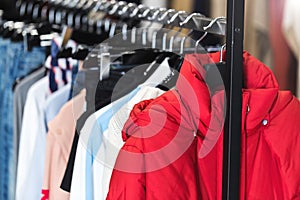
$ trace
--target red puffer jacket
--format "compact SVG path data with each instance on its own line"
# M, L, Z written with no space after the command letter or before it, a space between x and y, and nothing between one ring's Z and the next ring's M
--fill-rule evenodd
M170 91L155 99L141 102L135 106L122 132L125 143L119 154L111 180L109 192L107 198L112 200L121 199L178 199L186 200L207 199L212 200L221 199L222 187L222 170L224 109L224 91L220 90L213 92L209 90L204 80L205 74L204 65L213 61L218 62L220 53L209 54L212 60L203 54L186 56L175 90ZM241 188L241 199L257 200L262 199L295 199L300 198L300 125L297 121L300 117L300 103L290 92L282 92L278 90L278 85L271 71L248 53L244 53L244 81L242 117Z

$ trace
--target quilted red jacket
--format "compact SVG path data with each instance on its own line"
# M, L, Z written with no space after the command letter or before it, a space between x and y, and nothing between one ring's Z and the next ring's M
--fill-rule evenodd
M208 56L200 54L186 56L175 90L168 91L158 98L141 102L135 106L122 132L125 143L120 152L111 178L110 187L107 199L111 200L134 199L178 199L187 200L206 199L212 200L221 199L222 187L222 171L224 108L224 90L210 90L204 80L205 74L204 65L213 61L217 62L219 58L219 52ZM300 103L290 92L278 90L278 85L271 71L256 59L245 52L244 57L244 83L242 116L241 187L240 198L252 200L269 199L300 199L300 125L298 121L300 117Z

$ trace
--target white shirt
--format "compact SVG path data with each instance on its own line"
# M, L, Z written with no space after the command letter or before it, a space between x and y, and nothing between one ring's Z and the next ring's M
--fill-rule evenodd
M102 185L104 193L103 194L105 199L108 193L110 180L112 173L118 154L124 143L122 139L121 133L124 126L134 106L138 103L144 100L148 100L159 96L165 92L161 90L153 87L145 86L126 104L112 117L109 123L108 130L104 132L103 143L103 149L101 147L97 157L103 155L105 159L105 165L103 173L103 180L96 178L94 179L99 180L96 186ZM97 171L96 167L93 172Z
M100 199L105 199L107 194L108 188L107 181L109 184L110 175L103 177L105 163L103 138L103 134L108 131L108 126L111 119L116 112L117 112L140 92L145 87L150 85L154 86L160 83L170 75L171 70L168 64L168 59L165 59L162 63L148 79L135 90L129 94L107 106L101 109L88 118L80 133L80 137L76 153L71 189L70 200L79 200L83 199L87 200ZM154 92L152 98L158 97L157 93ZM102 183L105 178L106 182L105 185ZM127 118L123 118L124 124ZM137 104L140 101L136 100Z
M46 121L56 116L63 105L67 102L70 89L70 84L63 87L55 93L51 94L49 88L49 80L47 76L36 83L29 89L25 105L20 139L19 158L17 173L17 179L16 200L29 200L40 199L40 192L42 189L44 170L44 166L46 151L46 134L47 132Z
M46 141L46 129L44 119L44 108L46 100L49 97L50 93L48 86L49 82L47 76L37 82L29 89L25 105L22 125L20 138L19 155L17 173L16 196L16 200L35 200L40 199L40 192L42 188L43 175L44 165L45 151Z

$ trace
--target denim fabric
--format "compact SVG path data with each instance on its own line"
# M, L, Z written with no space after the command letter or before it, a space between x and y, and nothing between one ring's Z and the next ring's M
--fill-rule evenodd
M0 117L0 126L2 122L2 121L6 119L5 112L4 108L3 107L4 90L7 79L6 76L6 72L9 66L8 57L8 51L7 51L9 47L11 42L9 40L1 38L0 43L0 94L1 92L0 99L0 112L1 110ZM0 152L1 150L0 159L0 199L5 199L6 196L7 198L8 190L8 177L6 173L8 173L8 163L7 154L8 154L4 147L6 142L5 139L5 135L1 129L0 130Z
M45 50L42 48L35 48L29 52L24 51L23 43L11 43L7 46L5 56L6 60L4 69L1 69L1 95L0 108L1 112L0 131L0 149L2 156L0 162L0 199L14 199L15 188L16 172L16 156L13 150L14 149L13 132L13 84L15 80L19 77L27 75L31 71L35 69L41 65L45 60Z
M3 94L4 87L5 83L4 85L5 76L6 76L5 72L7 65L7 55L6 57L7 51L8 46L9 48L10 40L6 39L0 38L0 73L0 90L1 94ZM4 116L2 115L2 111L0 114L0 125L2 120ZM0 105L2 104L3 96L3 95L0 95ZM0 159L1 161L3 156L5 156L1 154L0 157ZM2 167L2 162L0 162L0 170ZM0 182L1 184L1 180L0 178ZM1 144L1 140L0 142ZM1 191L1 187L0 189Z
M0 38L0 70L0 89L1 95L4 88L5 72L7 65L7 60L8 60L6 55L7 53L7 48L8 48L10 44L10 40L6 39ZM0 95L0 104L1 106L2 98L4 96ZM0 122L2 118L2 116L1 115L0 118Z

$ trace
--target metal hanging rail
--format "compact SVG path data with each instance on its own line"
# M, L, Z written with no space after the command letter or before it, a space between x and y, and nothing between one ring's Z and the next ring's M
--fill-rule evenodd
M226 119L224 132L223 169L223 191L222 200L236 200L240 199L240 173L241 165L240 161L241 143L241 128L242 98L243 76L243 49L244 27L244 0L227 0L227 16L226 53L226 62L229 81L229 87L227 91L227 102L228 110Z
M79 26L75 22L87 25L91 20L89 18L92 12L104 13L111 16L120 17L124 19L127 18L160 23L164 25L169 25L189 29L197 30L219 35L226 35L226 21L222 20L212 23L215 19L208 18L198 12L191 15L183 11L178 11L171 9L147 7L142 5L137 5L133 3L127 3L123 1L113 1L101 0L103 1L86 0L80 8L77 4L67 4L62 1L45 1L45 4L41 4L40 1L18 1L17 7L21 16L22 17L31 14L33 19L48 19L51 23L64 24L73 27ZM189 17L190 18L185 24L181 23ZM70 9L71 14L66 15ZM74 12L75 7L77 11ZM95 23L99 20L98 18Z

